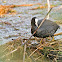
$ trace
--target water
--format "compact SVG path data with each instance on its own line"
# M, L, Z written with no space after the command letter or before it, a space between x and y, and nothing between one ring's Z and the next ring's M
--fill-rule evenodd
M35 16L39 18L44 18L47 12L47 9L37 9L37 10L30 10L32 8L39 6L39 5L29 6L29 7L16 7L12 9L16 10L17 13L16 15L9 15L9 14L6 14L4 18L0 18L0 22L1 24L0 24L0 27L4 27L2 29L0 29L0 45L8 42L11 41L12 39L15 39L18 38L20 36L21 38L29 38L31 36L31 18ZM14 1L14 0L5 0L6 1L6 3L4 3L2 1L0 1L0 4L2 4L2 5L11 5L11 4L20 5L20 4L33 4L33 3L40 3L41 2L44 2L40 0L34 1L34 0L26 0L26 1L24 0L23 2L22 0L16 0ZM61 14L62 13L62 11L60 10L59 11L55 11L55 12L54 11L55 9L54 10L53 9L51 13L53 13L54 12L55 14L52 15L50 18L52 19L55 20L56 17L56 15L55 15L57 13ZM9 22L12 25L2 24L1 22ZM62 25L60 29L58 29L57 33L62 32ZM55 39L59 39L62 38L62 36L56 36ZM60 5L61 4L61 1L58 1L57 3L56 1L53 1L56 2L57 5ZM13 36L13 35L18 35L18 36ZM51 4L52 4L52 1ZM45 2L46 3L46 1ZM58 14L57 14L58 15ZM62 15L61 15L62 16ZM59 16L58 16L59 17Z

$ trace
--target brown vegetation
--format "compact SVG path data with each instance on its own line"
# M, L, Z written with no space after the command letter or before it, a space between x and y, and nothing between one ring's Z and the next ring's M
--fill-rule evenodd
M29 6L38 5L42 5L39 3L35 3L37 4L28 4L16 5L0 5L0 16L3 16L5 14L9 14L7 13L12 14L13 12L13 14L17 12L13 9L12 8L16 7ZM38 7L32 8L32 10L38 9L41 8L39 9L46 8L48 7L46 6L40 6ZM51 5L51 8L55 6Z
M62 42L61 43L62 39L60 40L57 40L53 42L54 41L48 42L48 41L43 44L38 44L40 43L36 44L31 44L32 41L36 41L34 40L30 40L30 44L29 42L24 48L26 48L26 51L23 52L25 52L24 56L25 54L28 55L27 59L28 58L30 57L32 60L32 61L33 62L35 61L40 59L41 60L37 62L39 62L43 59L40 58L47 57L50 59L55 60L56 58L56 61L58 57L59 59L58 52L62 52L61 48L60 50L60 45ZM21 51L23 51L23 47L21 47L21 44L27 40L28 39L24 40L26 39L22 39L19 37L18 39L14 39L14 40L7 43L6 44L5 48L3 52L7 52L6 51L8 52L6 54L2 54L4 55L0 58L3 58L9 56L9 54L12 58L12 54L13 54L15 53L17 56L16 51L21 50L20 53L21 52L19 56L24 53L22 52ZM14 57L16 55L13 55L13 56ZM38 48L42 47L41 48L41 49ZM28 54L26 54L26 53L27 53ZM32 57L33 57L34 58L32 58ZM52 58L51 59L51 57L52 57ZM8 58L6 58L6 59L7 59ZM33 60L34 59L34 61Z
M41 9L46 8L48 7L46 6L40 6L38 7L32 8L31 10ZM56 7L53 5L51 5L51 8Z
M14 5L10 5L8 6L4 5L0 5L0 16L4 16L2 15L9 13L14 13L16 11L11 8L15 6Z
M15 10L11 9L15 7L27 6L31 6L35 5L37 4L21 4L23 5L0 5L0 14L1 16L5 14L15 12ZM38 4L37 5L40 5L40 3L36 3Z

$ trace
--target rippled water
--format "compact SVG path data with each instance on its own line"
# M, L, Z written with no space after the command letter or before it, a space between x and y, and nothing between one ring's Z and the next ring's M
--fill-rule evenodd
M44 16L46 15L47 12L47 9L37 9L37 10L30 10L30 9L39 6L39 5L29 6L29 7L16 7L12 9L16 10L17 13L16 15L9 15L9 14L6 14L4 18L0 18L1 21L0 21L0 23L2 22L8 22L11 23L11 25L7 25L7 24L0 24L0 27L3 27L3 29L0 29L0 45L5 43L11 41L12 39L15 39L18 38L20 35L22 38L29 38L31 36L31 18L35 16L39 18L44 18ZM42 1L40 0L35 1L35 0L27 0L26 1L24 0L22 1L22 0L6 0L6 3L3 3L2 1L0 1L0 4L2 4L2 5L11 5L12 4L20 5L20 4L29 4L29 3L32 4L32 3L40 3L41 2L42 3ZM55 20L56 17L56 13L59 13L62 16L62 9L58 11L55 11L55 9L52 10L51 14L53 13L55 13L55 14L54 14L50 16L51 19ZM53 2L54 5L55 3L59 5L59 4L61 4L62 1L54 1L54 2L53 1L51 2L52 5L52 2ZM62 31L62 26L60 27L60 29L58 29L58 31L56 33L58 33ZM59 39L59 38L62 38L62 36L59 35L59 36L56 36L55 39ZM18 36L13 36L13 35L18 35ZM57 14L58 15L58 14ZM58 16L57 16L58 17ZM58 18L59 19L59 18ZM56 20L57 20L57 19ZM58 20L59 21L59 20Z

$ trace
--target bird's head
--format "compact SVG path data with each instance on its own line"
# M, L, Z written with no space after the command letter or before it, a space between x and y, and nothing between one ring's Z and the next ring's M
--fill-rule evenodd
M38 19L35 17L33 17L31 21L31 25L33 26L37 26L38 28Z

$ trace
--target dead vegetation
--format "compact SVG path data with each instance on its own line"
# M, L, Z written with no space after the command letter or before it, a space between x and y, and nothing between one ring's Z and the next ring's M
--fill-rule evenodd
M2 59L6 57L6 59L9 59L7 57L10 56L11 58L14 58L15 54L17 55L16 52L19 51L19 54L18 55L19 55L19 57L21 56L22 58L24 58L24 59L21 59L22 61L25 61L26 60L27 61L28 58L31 58L32 62L38 61L37 62L41 62L41 59L43 59L44 57L49 60L49 62L51 61L55 61L56 62L56 61L59 61L61 57L62 58L62 57L60 53L62 53L61 46L60 44L62 44L62 39L59 40L51 41L50 42L48 41L42 44L40 44L40 42L38 42L38 41L40 41L40 39L35 40L33 39L29 41L27 44L25 44L24 48L23 47L21 47L21 44L23 44L27 39L22 39L19 37L18 39L15 39L5 44L5 45L3 45L3 49L2 49L2 52L0 54L2 54L0 57L0 59ZM37 43L32 44L33 41L35 42L35 41L37 41ZM9 57L10 61L12 60ZM0 46L0 49L2 46ZM3 55L2 52L4 53ZM23 53L23 51L25 52ZM25 55L27 55L26 57ZM4 46L6 46L4 47ZM20 53L20 52L22 52ZM38 41L37 41L38 40Z
M16 13L17 12L13 9L11 8L14 7L14 6L9 5L11 6L1 5L0 6L0 17L3 17L4 15L10 13L8 14L12 13Z
M47 6L41 6L40 4L40 6L33 8L30 10L42 9L47 8ZM51 8L56 7L53 5L51 5Z
M1 26L2 25L6 24L7 25L11 25L11 23L7 22L0 21Z
M40 9L47 8L47 4L46 6L41 6L41 4L39 3L35 3L37 4L28 4L16 5L0 5L0 17L4 17L5 14L11 14L9 15L14 14L16 14L16 10L12 9L15 7L21 7L26 6L24 7L28 6L39 5L39 7L31 8L31 10ZM51 4L51 8L56 6L52 5Z
M55 21L56 23L62 25L62 20L58 20L60 21Z
M12 8L16 7L29 6L33 6L35 4L24 4L20 5L0 5L0 16L3 17L3 15L8 14L14 14L15 13L16 15L16 11L13 9ZM37 4L39 4L38 2Z

